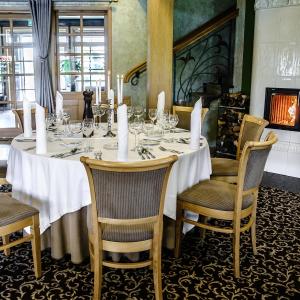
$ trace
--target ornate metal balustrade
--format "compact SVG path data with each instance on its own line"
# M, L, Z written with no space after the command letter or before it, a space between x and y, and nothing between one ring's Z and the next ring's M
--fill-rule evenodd
M219 84L221 86L222 92L226 92L232 86L233 76L235 25L235 20L233 19L227 22L223 27L209 34L205 37L179 51L174 54L174 103L182 105L192 105L195 99L204 92L203 87L209 83Z

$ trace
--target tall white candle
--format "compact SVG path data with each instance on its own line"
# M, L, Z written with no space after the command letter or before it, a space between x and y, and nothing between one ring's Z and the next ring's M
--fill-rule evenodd
M107 91L110 91L111 87L110 89L110 74L111 74L110 70L108 70L107 75Z
M23 115L24 133L24 137L28 138L32 136L32 129L31 112L31 103L26 99L24 99L23 102Z
M99 89L98 93L99 97L99 103L100 105L102 100L101 97L101 84L102 86L101 77L99 80Z
M120 103L118 104L122 104L123 102L123 86L124 76L122 73L120 81L120 95L121 93L120 99Z
M120 98L121 100L121 96L120 92L121 94L120 85L120 76L121 75L117 74L117 101L119 106L121 102Z
M100 81L96 80L96 102L97 106L99 103L99 82Z

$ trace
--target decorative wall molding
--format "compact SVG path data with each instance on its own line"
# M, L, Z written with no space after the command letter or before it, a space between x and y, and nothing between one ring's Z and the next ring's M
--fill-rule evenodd
M300 0L256 0L255 3L255 9L257 10L264 9L277 8L282 7L295 6L300 5Z

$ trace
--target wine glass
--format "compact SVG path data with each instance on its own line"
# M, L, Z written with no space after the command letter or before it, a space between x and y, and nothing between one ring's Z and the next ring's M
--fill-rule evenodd
M138 118L141 118L143 116L144 112L144 108L142 106L138 105L139 106L135 106L134 111L134 116Z
M92 104L93 119L94 117L94 123L96 123L97 118L99 115L99 106L98 104L94 104L93 106Z
M134 111L133 107L129 106L127 108L127 114L128 120L133 116L134 112Z
M90 137L93 135L94 128L94 124L93 119L92 119L87 118L83 120L82 125L82 129L83 137L89 138Z
M174 130L179 121L178 115L176 114L172 114L174 115L169 115L168 121L169 129L170 127L170 132L171 134L173 129ZM167 141L171 143L174 142L174 138L173 136Z
M82 123L80 121L76 120L72 120L71 122L70 120L69 128L70 132L70 136L75 136L81 133L82 131Z
M138 147L138 142L137 138L140 133L142 132L144 123L144 120L137 117L135 117L129 124L129 128L130 132L134 134L135 136L135 147L130 151L136 151Z
M153 108L150 108L148 112L148 115L154 126L154 123L157 118L157 109Z
M62 120L64 127L64 135L67 135L69 131L69 122L71 115L69 113L65 112L63 112L62 116Z

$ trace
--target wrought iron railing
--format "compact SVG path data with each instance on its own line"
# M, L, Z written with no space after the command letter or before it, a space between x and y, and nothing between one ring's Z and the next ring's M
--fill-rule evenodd
M220 84L223 91L226 91L232 83L233 64L235 29L235 19L238 15L238 11L234 6L226 11L209 21L175 43L173 48L174 56L174 102L186 105L193 101L193 96L199 93L203 92L203 84L212 82ZM130 82L134 86L138 84L141 74L145 72L147 68L147 63L143 62L130 70L125 74L124 83Z
M205 92L205 84L218 84L223 92L227 92L230 87L232 87L233 75L234 52L235 22L234 20L230 20L221 28L209 34L204 38L199 40L174 54L174 78L173 83L174 91L174 103L182 105L187 105L192 104L196 97Z

